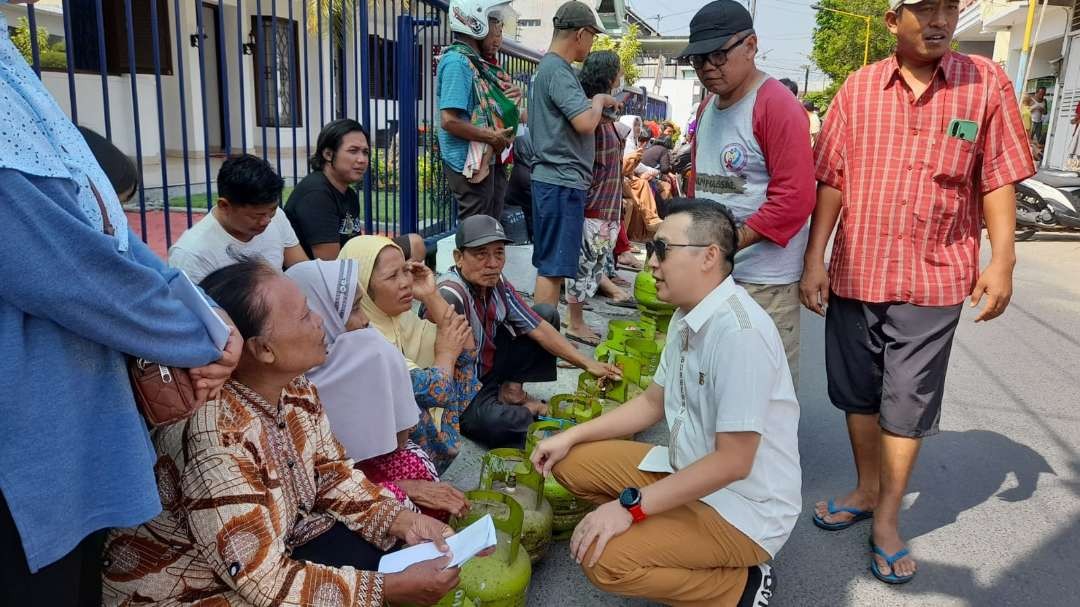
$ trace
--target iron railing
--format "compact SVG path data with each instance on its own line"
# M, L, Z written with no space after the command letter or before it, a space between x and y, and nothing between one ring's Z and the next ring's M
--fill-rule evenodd
M371 167L361 189L366 232L392 234L415 230L433 240L455 229L457 211L444 177L436 137L435 69L440 51L453 40L445 19L448 7L443 0L42 0L29 6L0 4L16 45L75 123L101 133L136 161L141 179L136 199L127 207L136 232L161 254L215 202L216 173L226 156L249 152L268 160L286 181L287 194L304 175L321 126L334 119L348 117L359 121L371 132ZM499 54L502 65L526 91L541 56L507 40ZM653 119L666 117L666 103L633 88L626 110Z

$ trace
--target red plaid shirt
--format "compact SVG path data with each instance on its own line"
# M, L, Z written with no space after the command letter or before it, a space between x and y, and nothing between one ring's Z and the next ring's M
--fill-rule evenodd
M970 294L977 280L982 219L980 196L1033 175L1034 166L1011 83L1001 68L986 58L950 53L943 57L929 87L918 101L901 76L894 56L849 75L832 103L816 145L816 179L843 192L843 204L830 267L831 288L838 296L869 302L903 302L927 306L955 306ZM953 119L975 122L979 128L974 143L946 134Z

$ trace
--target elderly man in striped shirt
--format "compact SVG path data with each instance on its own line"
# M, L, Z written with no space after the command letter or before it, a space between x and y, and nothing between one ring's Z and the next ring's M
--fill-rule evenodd
M1011 296L1014 255L1014 184L1035 173L1011 82L1000 67L988 59L952 52L949 46L959 18L959 0L892 0L885 22L897 41L895 54L848 77L832 103L816 146L818 201L812 220L801 287L803 304L826 317L826 359L830 400L845 413L859 479L855 491L817 505L813 523L826 530L838 530L872 517L872 573L883 582L897 584L912 580L917 568L899 532L899 508L923 438L937 432L950 349L965 297L975 306L986 296L987 302L975 320L986 321L1003 314ZM988 230L993 255L980 276L979 249L983 221ZM839 216L830 268L826 269L823 253Z

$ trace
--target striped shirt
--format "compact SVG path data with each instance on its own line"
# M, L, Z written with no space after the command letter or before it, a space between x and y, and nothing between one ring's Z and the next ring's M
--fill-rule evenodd
M608 221L620 221L622 197L623 192L622 159L624 140L619 134L614 123L603 119L595 131L595 153L592 182L587 193L585 212L586 217Z
M493 368L495 355L495 338L499 326L504 326L515 336L527 334L539 327L543 321L540 317L517 292L504 275L494 288L483 290L475 287L467 282L456 267L452 268L439 278L439 294L459 313L466 316L469 320L479 353L478 364L481 378Z
M815 147L817 180L843 192L843 203L830 266L831 288L838 296L868 302L902 302L928 306L950 306L962 302L977 282L982 219L980 196L1033 175L1034 166L1011 83L1001 68L989 59L949 52L941 60L928 89L918 100L901 76L895 55L851 74L832 103ZM966 123L977 128L973 142L960 138L957 131Z

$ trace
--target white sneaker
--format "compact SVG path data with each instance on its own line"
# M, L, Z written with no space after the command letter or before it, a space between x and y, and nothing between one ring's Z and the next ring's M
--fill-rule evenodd
M776 589L776 577L774 569L769 564L761 564L748 568L748 577L745 589L738 603L738 607L767 607Z

